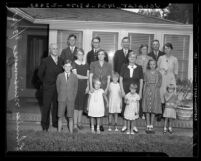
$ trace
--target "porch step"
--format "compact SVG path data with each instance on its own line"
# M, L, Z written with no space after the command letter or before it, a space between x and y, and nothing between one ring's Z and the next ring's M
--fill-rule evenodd
M18 118L18 120L25 122L36 122L40 123L41 119L41 114L29 113L19 113L20 118ZM193 128L193 120L174 120L172 124L173 127L180 128ZM13 121L17 121L17 117L17 113L10 113L12 114L7 114L7 120ZM137 119L139 120L136 120L136 126L139 127L146 127L146 123L145 120L141 119ZM90 121L89 117L85 115L83 115L82 119L82 123L85 124L89 125ZM161 122L155 121L155 124L154 122L155 127L161 127L161 129L164 125L164 120L159 121ZM118 124L119 126L123 126L123 120L120 116L118 119ZM103 124L107 126L108 124L108 118L106 117L104 117L103 122ZM63 118L63 122L66 123L66 120L64 119Z

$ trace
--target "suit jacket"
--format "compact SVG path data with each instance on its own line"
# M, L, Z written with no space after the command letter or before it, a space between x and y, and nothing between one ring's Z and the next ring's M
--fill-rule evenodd
M60 57L62 60L62 62L63 66L66 59L70 59L72 62L77 59L76 55L77 49L77 47L75 47L73 53L71 52L70 47L66 47L68 48L63 49L61 53Z
M148 52L148 56L152 57L155 61L156 59L156 63L157 62L160 56L165 55L165 53L159 50L159 52L157 58L153 51L149 53Z
M66 79L64 71L63 73L60 73L57 78L56 84L58 96L58 100L59 102L63 102L67 100L67 101L74 102L76 97L78 86L78 80L76 75L72 73L70 75L67 81Z
M40 80L43 84L43 89L57 88L56 87L56 81L58 74L62 72L63 70L62 66L62 62L60 58L58 58L58 61L57 66L51 56L47 56L49 57L44 58L41 63L38 70L38 76Z
M124 53L122 48L121 50L120 50L117 50L115 53L113 60L114 64L114 71L118 73L120 73L122 65L128 63L128 55L127 53L126 58ZM130 51L132 50L128 50L128 54Z
M97 61L98 60L98 56L97 51L95 54L93 48L92 50L88 52L87 57L87 62L90 66L91 62ZM106 55L104 59L107 63L108 61L108 55L106 52Z

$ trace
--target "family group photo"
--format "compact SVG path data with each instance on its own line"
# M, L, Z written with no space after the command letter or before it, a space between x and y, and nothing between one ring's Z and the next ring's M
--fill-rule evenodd
M7 7L6 60L7 91L6 96L7 103L6 112L6 146L8 154L15 151L32 152L43 151L56 152L60 151L73 152L118 152L119 156L123 152L133 152L128 155L146 156L146 152L153 156L176 157L193 157L196 153L194 148L193 107L193 41L192 4L173 4L168 5L166 9L159 11L153 9L135 12L124 9L58 8L13 8ZM188 19L174 19L172 15L176 14L175 9L185 10ZM163 10L163 17L159 16ZM145 152L139 154L135 152Z

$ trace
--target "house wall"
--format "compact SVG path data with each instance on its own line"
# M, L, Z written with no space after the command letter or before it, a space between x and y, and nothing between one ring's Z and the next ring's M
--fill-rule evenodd
M89 25L87 30L87 25L80 25L75 23L73 24L68 25L64 23L65 24L53 23L55 24L50 24L49 37L49 43L56 43L57 41L57 30L75 30L82 31L83 33L83 48L85 52L86 53L91 50L91 43L93 32L93 31L112 32L118 32L118 49L121 49L121 41L123 37L128 36L128 33L139 33L154 34L154 39L158 39L160 43L160 50L162 50L164 39L164 34L183 35L189 35L190 37L189 56L188 75L188 79L193 78L193 34L192 30L186 29L181 30L180 28L176 27L172 27L168 29L166 28L168 27L159 27L155 28L155 29L150 26L138 27L140 26L132 27L128 27L124 26L124 28L111 26L109 25L106 26L102 25L98 26L97 24L95 25ZM86 55L85 53L85 57L86 59Z

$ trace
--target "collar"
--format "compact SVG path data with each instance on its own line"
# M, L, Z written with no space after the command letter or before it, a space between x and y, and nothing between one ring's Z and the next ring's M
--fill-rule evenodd
M85 65L85 62L83 61L81 62L77 60L74 61L74 62L79 65Z
M99 48L100 49L96 49L94 48L93 50L95 54L95 50L96 52L101 49Z
M138 67L134 64L133 66L129 65L128 66L129 69L134 69Z
M58 60L58 57L57 57L50 55L54 61Z
M68 74L68 76L72 73L70 72L68 73L64 71L66 77Z
M73 46L70 46L70 49L74 51L75 47L76 46L71 47Z

